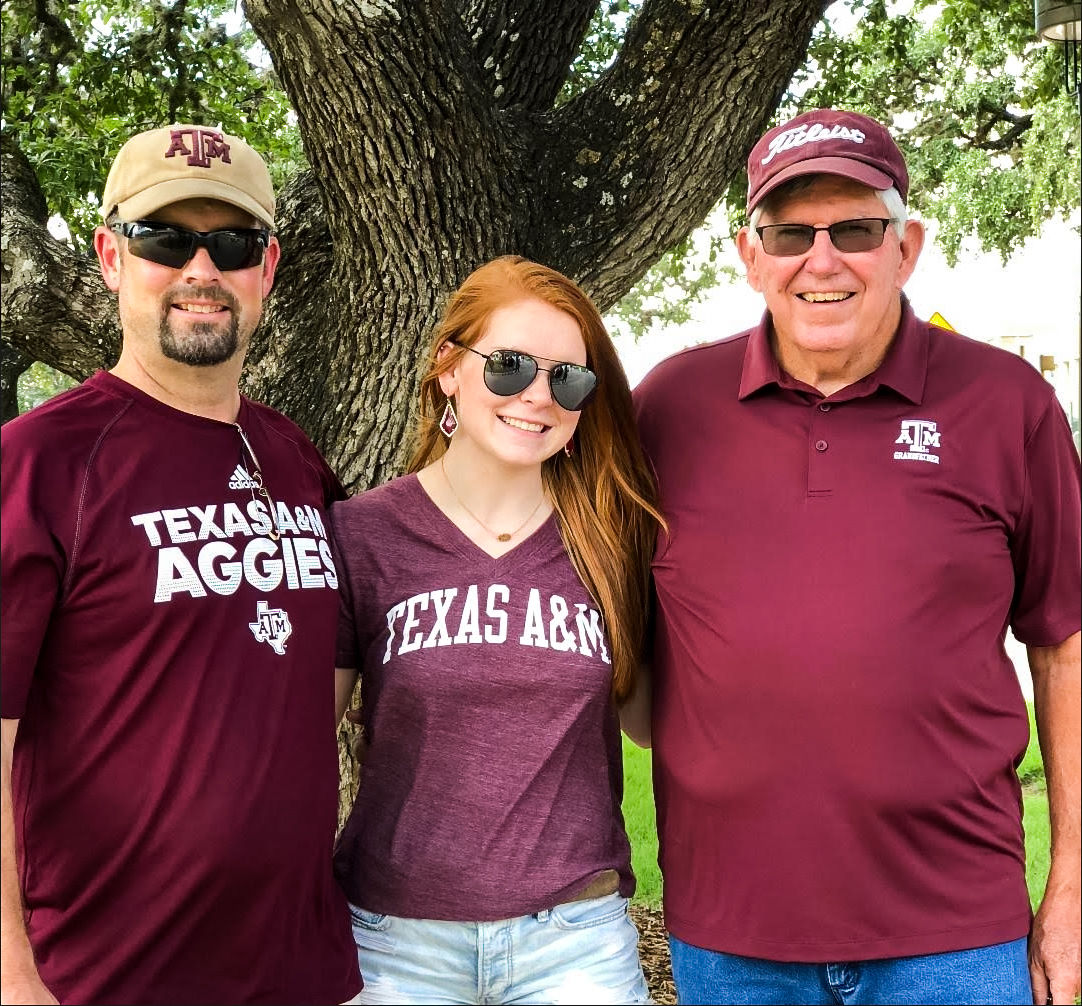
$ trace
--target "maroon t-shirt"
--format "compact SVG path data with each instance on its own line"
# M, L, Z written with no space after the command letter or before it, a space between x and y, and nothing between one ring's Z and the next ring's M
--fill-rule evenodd
M1024 644L1055 645L1080 628L1079 459L1052 387L1018 357L919 322L906 303L898 334L878 371L827 398L781 372L769 346L769 323L722 342L685 351L659 365L635 392L643 443L657 473L671 536L660 539L653 570L658 600L654 658L654 770L667 928L697 947L783 961L855 960L930 953L998 943L1027 935L1030 917L1016 766L1029 740L1025 703L1003 644L1008 623Z
M554 518L500 559L485 554L438 509L412 474L333 506L330 514L343 593L337 664L361 669L363 714L368 747L356 801L339 842L335 869L351 901L369 910L404 917L472 921L504 919L551 908L578 893L605 870L616 870L624 896L633 894L630 850L621 815L622 770L619 728L610 695L611 665L600 613L570 563Z
M271 410L244 399L238 418L264 473L282 539L272 539L270 511L255 491L251 460L235 427L173 410L106 372L2 427L2 716L18 720L13 779L18 864L29 932L43 980L63 1003L336 1003L352 997L360 987L347 907L333 879L331 857L336 822L337 757L333 726L333 643L337 612L337 578L325 527L325 505L344 494L335 477L297 426Z

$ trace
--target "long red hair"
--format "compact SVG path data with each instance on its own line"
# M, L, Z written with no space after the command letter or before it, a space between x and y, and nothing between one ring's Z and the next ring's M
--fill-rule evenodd
M543 481L557 515L561 534L572 563L603 615L612 652L612 693L617 702L628 696L634 684L646 629L650 564L658 529L665 525L657 506L657 487L638 440L628 380L597 308L576 283L551 268L517 256L504 256L486 263L469 275L451 298L431 344L420 388L420 410L416 431L416 446L408 468L414 473L442 455L447 446L437 424L446 404L438 376L453 368L466 350L484 336L490 316L498 309L524 299L538 299L575 318L584 339L588 366L598 375L597 392L581 413L571 458L560 452L543 463ZM441 358L440 349L447 343L455 344Z

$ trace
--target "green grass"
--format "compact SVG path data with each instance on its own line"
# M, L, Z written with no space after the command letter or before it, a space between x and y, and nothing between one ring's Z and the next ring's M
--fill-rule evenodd
M1018 772L1023 785L1023 819L1026 837L1027 884L1032 905L1035 911L1043 894L1049 867L1049 850L1050 844L1049 821L1043 764L1040 753L1032 703L1027 703L1030 726L1030 742Z
M651 754L624 738L624 764L625 788L623 811L632 849L632 864L638 883L634 900L653 907L660 906L662 883L657 863L657 841L651 777ZM1026 834L1027 880L1031 901L1035 909L1042 895L1049 865L1049 825L1042 764L1033 721L1033 708L1029 704L1031 741L1018 772L1024 789L1024 822Z
M632 865L637 881L636 893L633 900L656 908L661 902L661 876L657 861L658 848L651 774L651 751L639 748L624 736L624 797L622 806L626 826L632 849Z

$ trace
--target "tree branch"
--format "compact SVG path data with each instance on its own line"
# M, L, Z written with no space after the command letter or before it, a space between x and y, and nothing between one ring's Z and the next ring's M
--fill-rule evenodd
M0 342L0 421L5 423L19 414L18 393L18 379L35 361L15 350L6 342Z
M540 149L542 189L549 197L539 208L547 220L545 244L534 252L578 278L603 309L615 302L662 252L673 246L704 218L742 168L748 151L762 132L795 70L802 64L813 25L828 5L827 0L749 0L743 3L696 4L685 0L647 0L629 29L623 49L612 67L587 92L550 114Z
M0 275L3 281L0 299L0 323L4 343L17 353L38 360L77 379L83 379L98 368L111 365L119 353L120 342L114 302L103 282L96 263L75 253L71 247L51 237L47 231L45 202L32 168L8 132L0 136L0 184L2 188L2 230L0 234Z
M35 16L41 26L43 49L51 50L57 60L78 49L78 44L66 20L57 13L58 4L53 0L34 0Z
M472 44L478 68L488 93L498 107L538 111L550 110L567 79L569 68L581 45L598 4L597 0L566 0L562 3L539 1L531 5L515 0L471 0L463 14L465 31Z
M175 77L170 87L168 100L169 104L168 118L171 123L177 121L177 110L186 102L189 83L189 68L180 53L181 34L187 4L187 0L177 0L173 5L164 9L161 14L160 29L160 45L170 58L170 62L175 69Z
M971 144L978 149L996 151L1008 151L1014 148L1032 125L1033 119L1032 114L1014 114L1008 109L994 104L985 97L979 101L978 112L988 117L979 121L976 133L970 140ZM1007 127L996 140L991 138L992 131L1006 124Z
M248 19L271 53L277 74L294 101L309 163L334 167L315 171L337 255L348 257L348 272L377 276L391 264L407 263L419 274L401 278L405 283L443 281L455 262L482 260L493 237L484 222L510 218L514 194L501 190L508 145L490 97L484 97L459 16L444 4L394 0L247 0ZM441 239L454 236L453 248Z

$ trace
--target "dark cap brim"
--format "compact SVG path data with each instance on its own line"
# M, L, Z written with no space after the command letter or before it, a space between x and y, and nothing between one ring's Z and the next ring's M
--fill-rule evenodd
M755 193L749 195L747 210L748 214L771 192L792 179L813 174L828 174L848 178L878 190L898 187L898 182L887 173L871 165L855 159L843 157L807 158L790 165L769 178Z

